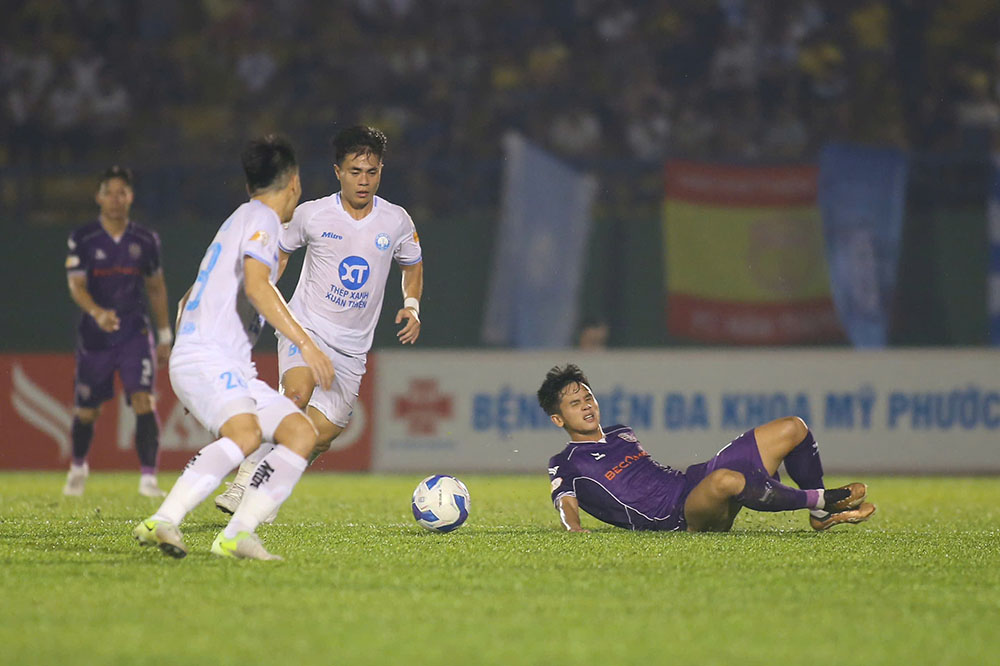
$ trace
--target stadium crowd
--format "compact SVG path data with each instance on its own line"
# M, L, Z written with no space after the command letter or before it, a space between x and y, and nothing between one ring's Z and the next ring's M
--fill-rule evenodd
M0 166L28 167L135 159L187 164L216 163L250 134L278 126L312 151L325 148L336 123L366 122L383 128L391 139L389 156L407 165L407 190L421 191L445 177L452 204L456 190L480 195L475 165L498 157L502 133L514 127L566 158L586 162L625 160L654 164L669 156L742 160L810 160L824 141L840 138L934 150L983 149L999 123L997 62L1000 56L995 2L905 3L877 0L841 3L798 0L638 3L625 0L517 0L501 3L472 0L364 0L330 3L317 0L192 0L185 2L86 0L33 0L13 3L1 29L0 74L5 145Z

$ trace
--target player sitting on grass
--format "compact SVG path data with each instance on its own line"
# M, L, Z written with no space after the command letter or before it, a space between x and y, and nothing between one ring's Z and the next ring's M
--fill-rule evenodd
M676 531L729 531L741 507L771 512L809 508L811 527L821 531L841 523L860 523L875 513L876 506L865 501L867 485L855 482L841 488L824 490L823 473L816 441L804 421L796 416L781 418L750 430L728 444L711 460L688 467L684 472L660 465L643 449L632 429L621 424L602 429L598 403L581 368L571 364L550 370L537 395L540 404L554 424L565 429L571 440L564 450L550 459L549 468L553 501L567 530L582 531L579 508L604 522L626 529ZM780 484L777 470L781 462L799 489Z

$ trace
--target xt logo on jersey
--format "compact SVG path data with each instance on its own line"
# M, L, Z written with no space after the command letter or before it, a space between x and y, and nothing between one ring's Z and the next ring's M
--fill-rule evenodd
M351 256L344 259L339 266L339 274L340 280L344 287L351 290L355 290L359 289L366 283L370 273L370 267L368 263L364 258L357 256Z
M590 455L596 460L600 460L605 457L606 457L606 454L597 452L591 452Z
M273 466L272 468L266 460L260 463L254 473L250 483L250 487L257 488L263 483L267 481L274 472Z

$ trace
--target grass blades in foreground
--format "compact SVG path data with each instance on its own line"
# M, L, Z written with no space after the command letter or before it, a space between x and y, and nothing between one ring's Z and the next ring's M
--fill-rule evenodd
M742 511L731 534L629 533L583 517L592 534L565 534L549 501L547 477L461 475L472 493L471 518L463 528L446 536L425 532L410 517L409 496L421 476L306 475L274 524L258 530L268 549L287 558L285 562L232 562L211 555L208 547L226 520L207 500L182 526L191 554L178 561L136 544L129 535L134 523L150 514L158 503L136 494L137 474L92 474L84 498L62 498L63 473L1 473L0 486L0 664L18 664L545 664L736 663L995 664L1000 642L1000 480L993 478L869 478L870 498L880 509L870 522L818 534L809 529L805 512L777 514ZM167 489L176 476L164 474L160 484ZM831 478L831 487L851 479Z

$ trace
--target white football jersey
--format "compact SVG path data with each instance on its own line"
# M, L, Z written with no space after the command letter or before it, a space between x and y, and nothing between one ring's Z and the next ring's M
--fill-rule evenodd
M194 347L210 345L220 348L227 357L250 360L251 351L263 326L263 319L249 302L244 289L244 257L251 257L270 267L270 281L275 282L278 266L278 238L281 228L280 218L270 207L256 200L252 200L238 207L221 226L201 262L198 275L179 321L174 353L181 353Z
M351 355L365 354L370 349L384 297L386 281L392 259L402 265L418 264L422 259L418 236L410 217L404 209L376 196L370 213L362 220L355 220L344 210L339 193L298 205L289 224L281 231L279 249L290 254L303 246L307 247L299 280L289 306L304 327L314 333L330 347Z

